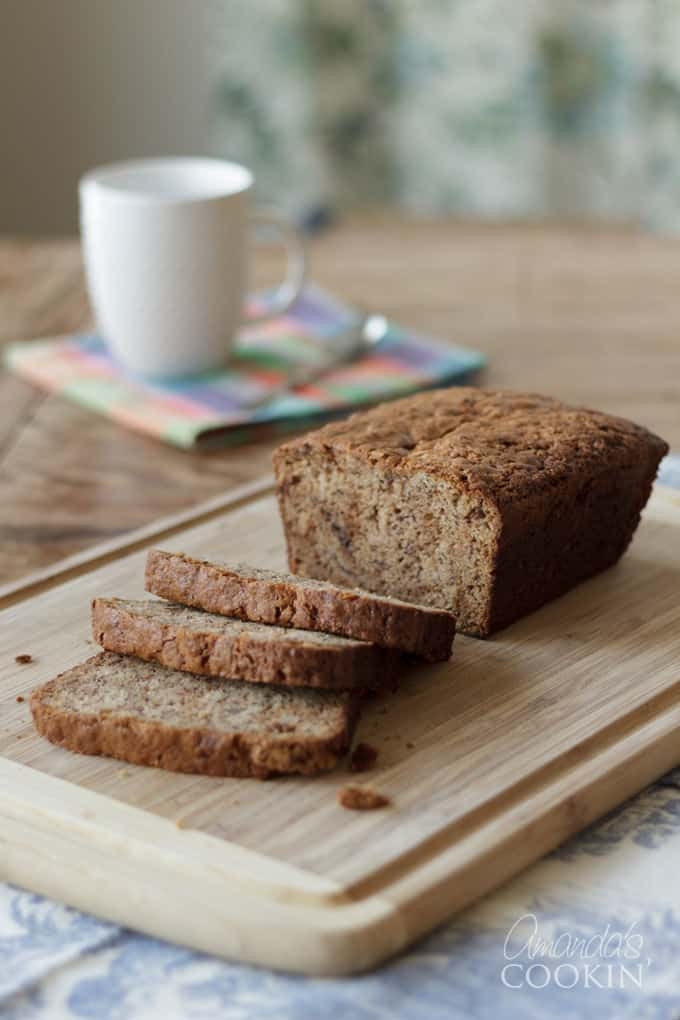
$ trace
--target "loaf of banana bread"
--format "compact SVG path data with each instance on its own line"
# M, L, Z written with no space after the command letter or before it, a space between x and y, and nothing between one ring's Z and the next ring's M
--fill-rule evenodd
M616 562L630 543L667 444L644 428L624 420L536 395L458 387L421 394L376 407L286 443L274 453L279 503L287 542L289 568L296 573L452 611L462 632L484 637Z

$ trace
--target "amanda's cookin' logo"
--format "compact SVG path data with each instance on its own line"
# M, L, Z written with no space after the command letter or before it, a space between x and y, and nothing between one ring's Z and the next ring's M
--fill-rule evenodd
M635 931L635 921L624 931L613 930L609 924L603 930L587 937L576 935L564 930L545 937L540 930L537 918L532 912L518 918L507 933L504 945L504 965L501 971L501 981L509 989L527 988L544 988L550 985L569 989L579 985L586 988L642 988L645 974L651 961L643 956L643 936Z

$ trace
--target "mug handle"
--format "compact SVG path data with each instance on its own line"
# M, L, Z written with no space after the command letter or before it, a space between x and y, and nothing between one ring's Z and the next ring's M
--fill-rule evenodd
M306 277L307 263L303 240L298 230L286 217L274 210L266 209L250 211L249 218L252 225L265 227L278 236L286 251L287 265L285 278L275 290L272 306L265 313L244 314L242 323L245 327L255 325L269 320L285 313L300 295Z

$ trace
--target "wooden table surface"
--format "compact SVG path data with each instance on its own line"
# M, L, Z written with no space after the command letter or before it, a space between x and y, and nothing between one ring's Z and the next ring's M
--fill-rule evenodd
M629 417L661 433L675 449L680 448L680 242L624 229L560 226L488 226L414 222L375 217L349 221L311 242L312 274L319 282L367 308L383 312L415 328L484 351L490 362L481 383L543 392ZM267 473L273 443L262 442L220 452L185 453L136 435L58 397L49 396L0 371L0 585L66 556ZM0 343L84 328L90 320L77 241L0 241Z

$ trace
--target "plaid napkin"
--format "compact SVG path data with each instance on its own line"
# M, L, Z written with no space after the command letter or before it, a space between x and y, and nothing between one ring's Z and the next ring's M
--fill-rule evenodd
M230 445L267 434L281 434L350 411L359 406L393 398L420 389L462 381L484 364L482 355L460 347L444 345L390 324L385 336L369 355L329 370L306 385L293 384L316 363L323 364L335 340L361 321L358 312L316 287L309 286L286 315L260 326L241 329L227 369L179 380L150 381L129 376L109 354L103 341L96 335L72 335L9 345L4 361L13 372L47 390L60 394L131 428L185 449L213 444ZM255 311L266 310L271 296L262 293L253 300Z

